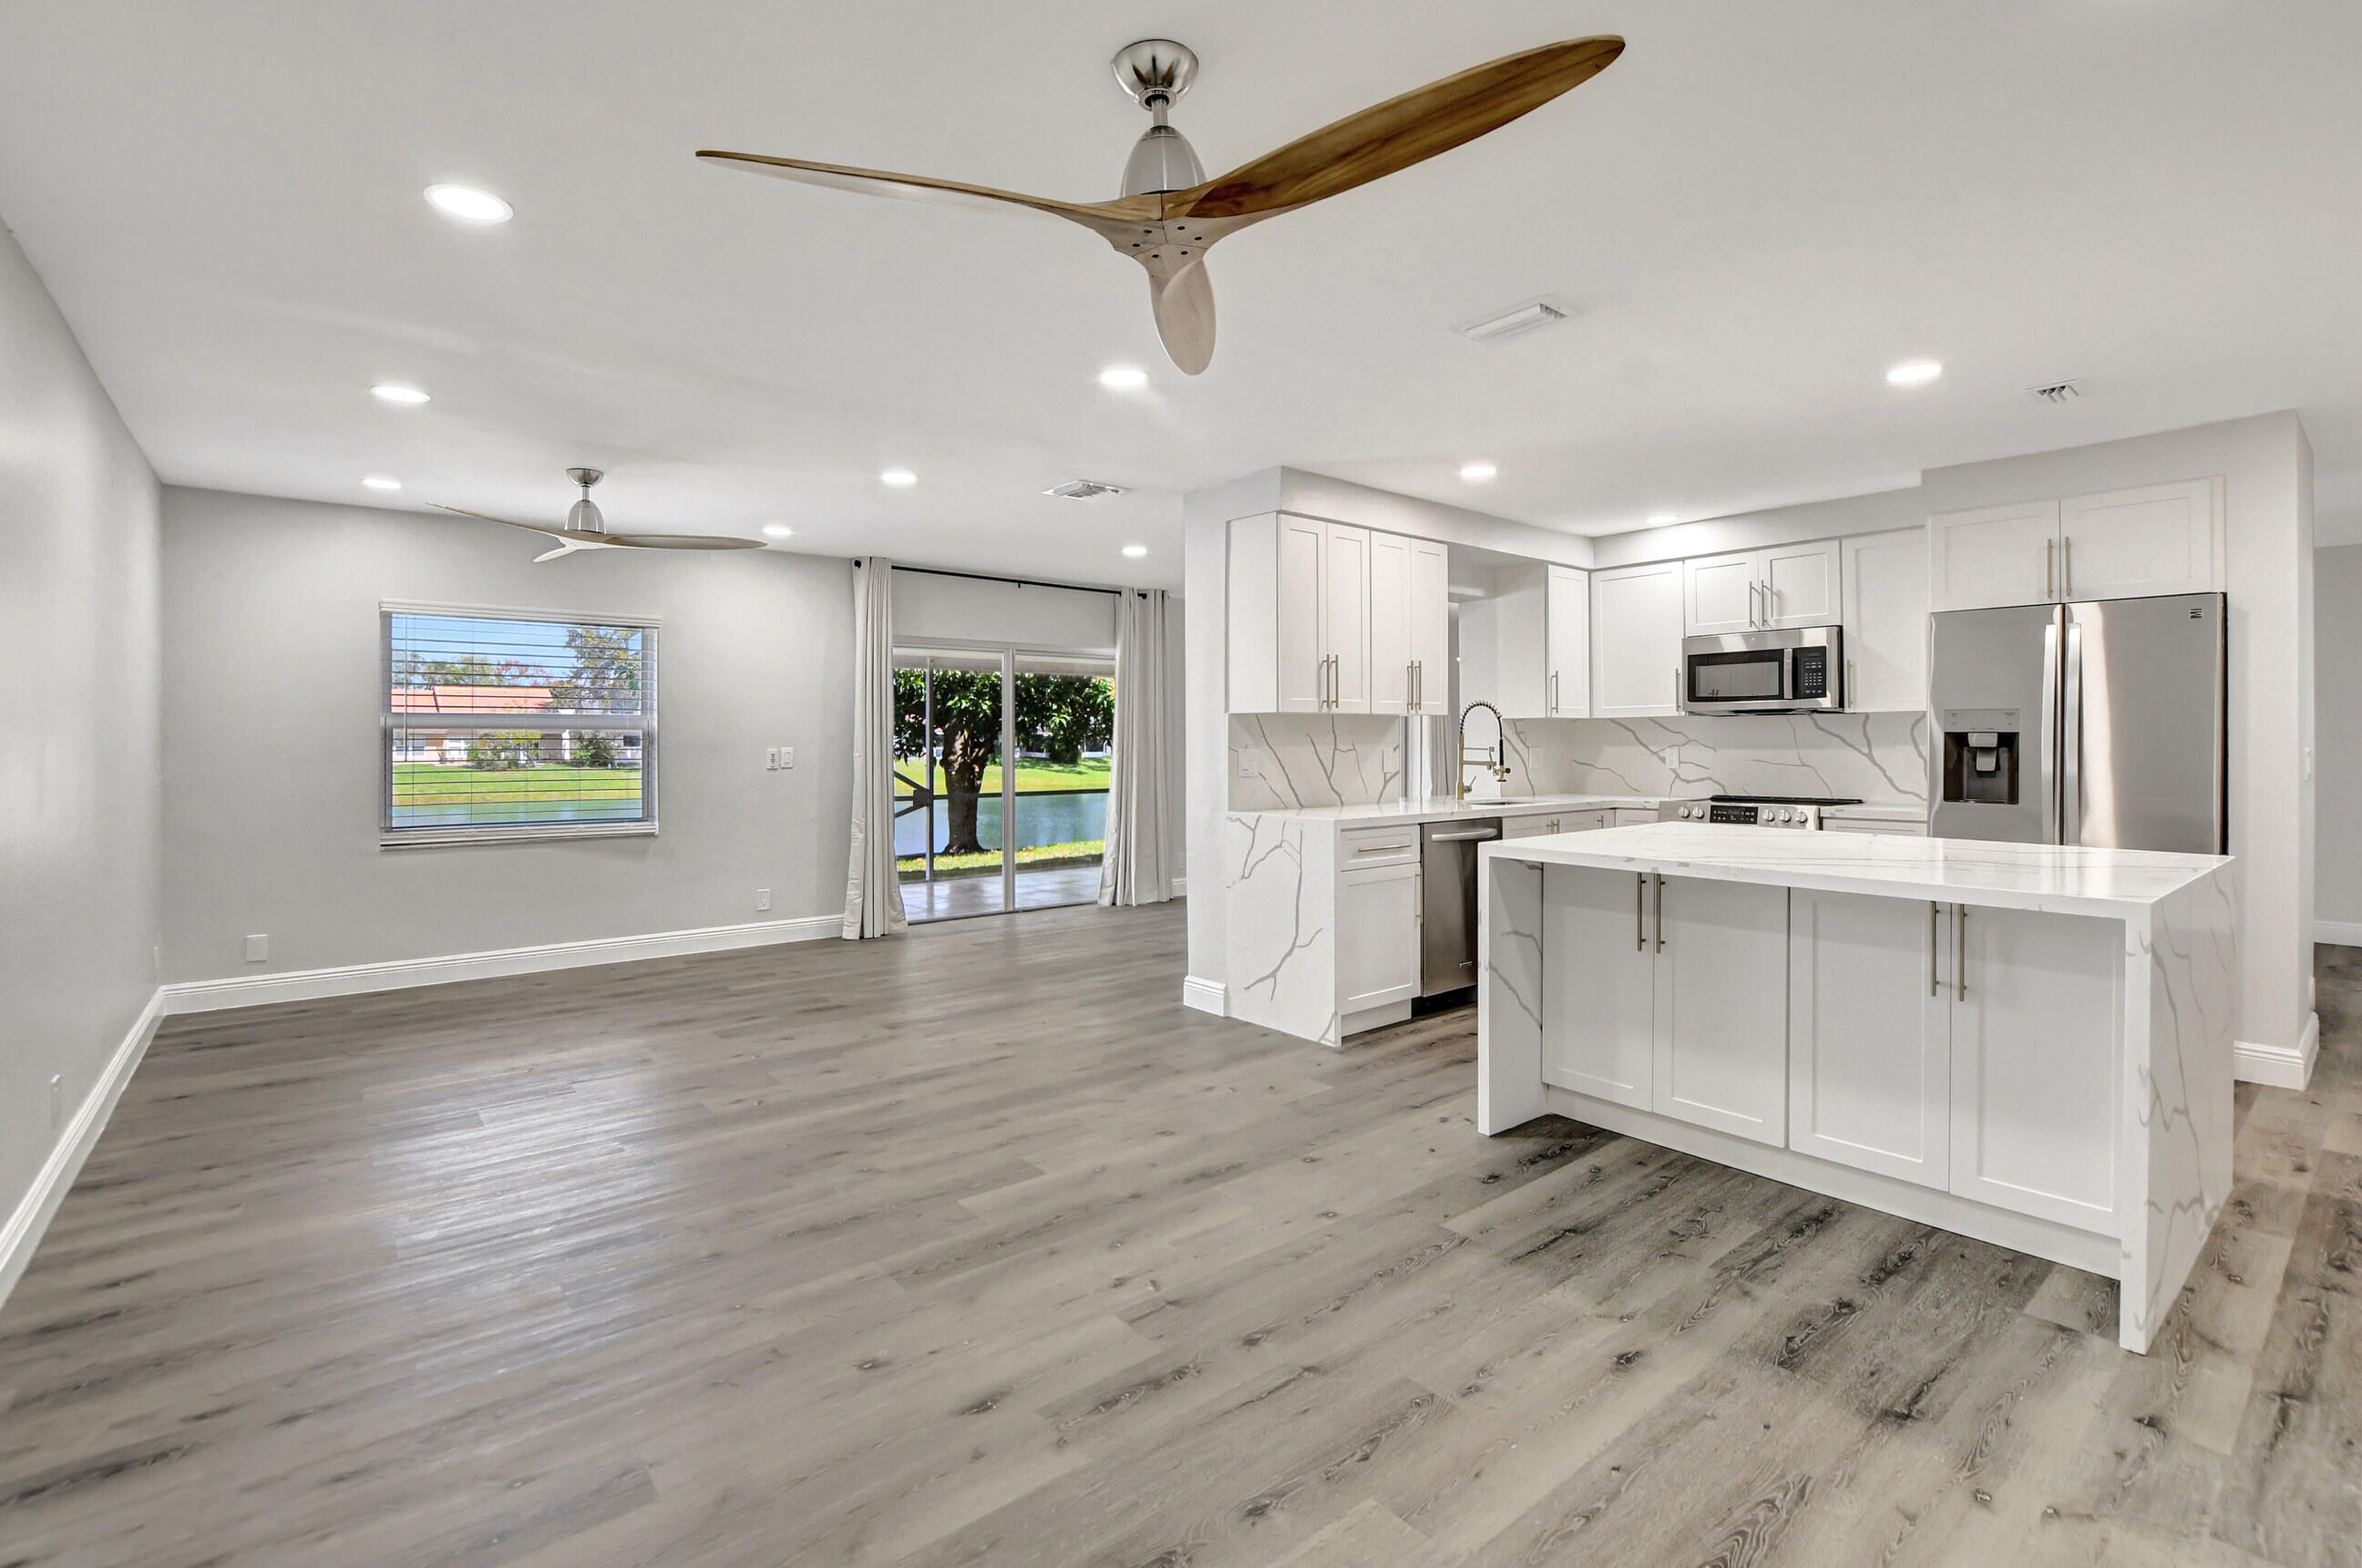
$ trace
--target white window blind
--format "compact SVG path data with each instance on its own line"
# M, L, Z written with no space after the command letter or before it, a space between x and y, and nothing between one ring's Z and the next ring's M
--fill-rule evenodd
M558 618L535 613L469 611L389 605L381 611L384 661L382 843L396 845L654 832L657 817L657 627L651 622Z

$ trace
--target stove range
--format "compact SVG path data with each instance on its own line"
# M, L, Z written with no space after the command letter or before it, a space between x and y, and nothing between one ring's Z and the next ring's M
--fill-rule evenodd
M1657 816L1660 822L1685 821L1812 831L1821 828L1821 808L1861 804L1860 798L1777 796L1716 794L1704 801L1670 801L1661 803Z

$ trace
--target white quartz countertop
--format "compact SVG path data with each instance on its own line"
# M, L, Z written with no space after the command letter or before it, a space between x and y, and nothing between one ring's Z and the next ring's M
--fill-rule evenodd
M2228 863L2231 857L1882 834L1796 834L1760 828L1668 823L1484 844L1485 860L1507 859L1961 903L2122 917L2140 913Z
M1821 812L1823 820L1838 820L1915 823L1925 823L1928 812L1923 803L1893 804L1873 803L1823 807Z
M1238 818L1272 817L1308 822L1329 822L1341 824L1406 823L1533 814L1552 811L1627 807L1656 809L1658 799L1627 796L1540 795L1497 801L1388 801L1360 804L1260 811L1233 811L1225 814Z

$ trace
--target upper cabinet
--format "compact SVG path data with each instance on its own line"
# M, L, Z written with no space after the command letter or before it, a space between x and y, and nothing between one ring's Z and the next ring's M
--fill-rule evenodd
M1590 575L1580 569L1535 562L1497 571L1493 594L1463 604L1461 611L1462 700L1492 702L1507 718L1585 717L1591 713Z
M1929 522L1931 609L1941 611L2214 591L2222 587L2221 483L2215 480L2198 480L1937 514Z
M1376 532L1370 534L1369 616L1371 712L1396 714L1447 712L1450 705L1450 650L1449 564L1447 547L1437 542Z
M1235 520L1230 525L1228 572L1228 709L1236 712L1444 712L1450 705L1448 567L1444 546L1321 520L1275 513Z
M1838 541L1826 540L1693 559L1685 561L1684 621L1688 635L1716 635L1831 624L1839 617L1841 565Z
M1860 711L1908 712L1926 706L1928 594L1928 533L1913 528L1843 539L1842 550L1847 708Z
M1684 633L1684 562L1674 560L1592 572L1592 715L1599 717L1668 716L1679 712L1683 636Z

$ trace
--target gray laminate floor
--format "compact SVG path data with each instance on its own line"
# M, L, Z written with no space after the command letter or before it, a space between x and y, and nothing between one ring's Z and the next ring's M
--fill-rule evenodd
M948 922L888 944L813 944L171 1021L0 1321L0 1564L1104 1564L1122 1568L1268 1564L2299 1564L2362 1562L2362 953L2323 949L2324 1056L2311 1093L2242 1092L2236 1198L2154 1356L2114 1348L2112 1286L2070 1271L1559 1121L1489 1142L1473 1134L1471 1018L1418 1020L1335 1054L1180 1010L1182 917L1178 907Z

